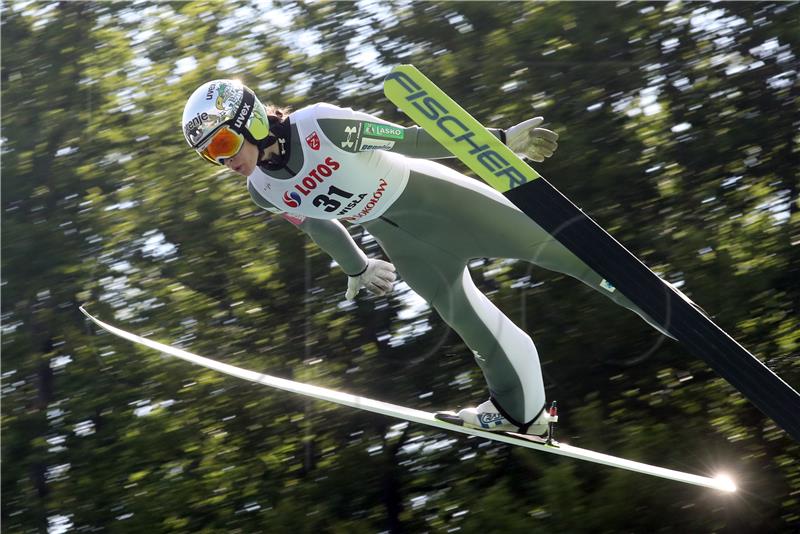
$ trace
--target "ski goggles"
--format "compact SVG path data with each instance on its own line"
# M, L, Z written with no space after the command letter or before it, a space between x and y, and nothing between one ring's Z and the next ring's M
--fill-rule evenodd
M224 165L224 160L234 157L241 149L245 140L244 135L236 132L227 125L223 125L218 131L213 134L203 149L199 148L196 150L203 158L213 164L220 165Z

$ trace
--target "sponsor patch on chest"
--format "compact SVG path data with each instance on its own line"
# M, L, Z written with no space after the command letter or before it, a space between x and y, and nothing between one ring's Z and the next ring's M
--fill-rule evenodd
M404 139L404 129L395 126L377 123L365 122L363 129L363 136L377 137L387 139L391 139L400 140Z
M319 150L321 145L319 137L316 131L315 131L306 137L306 141L309 147L314 150Z
M375 150L388 150L394 147L395 143L394 141L383 139L376 139L364 137L361 142L359 149L360 151Z

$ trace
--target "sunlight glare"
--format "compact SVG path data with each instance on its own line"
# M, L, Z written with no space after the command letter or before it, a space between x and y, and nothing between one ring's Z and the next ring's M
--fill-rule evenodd
M737 489L737 487L733 480L729 475L723 473L719 473L714 479L718 484L719 489L728 492L735 492Z

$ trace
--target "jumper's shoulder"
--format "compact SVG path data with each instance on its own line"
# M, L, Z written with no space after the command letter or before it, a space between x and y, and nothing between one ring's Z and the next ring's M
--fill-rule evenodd
M312 105L302 108L292 113L290 117L297 119L298 118L329 119L336 119L351 120L360 118L364 115L357 112L350 108L345 108L327 103L317 103Z
M261 208L272 213L279 214L284 212L278 208L262 195L252 181L248 177L247 185L250 196L253 202Z

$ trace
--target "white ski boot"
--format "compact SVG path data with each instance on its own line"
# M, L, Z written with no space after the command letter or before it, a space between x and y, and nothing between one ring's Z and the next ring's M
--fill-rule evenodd
M511 432L520 433L520 426L511 422L502 415L494 404L490 399L481 404L476 407L462 409L456 414L458 418L462 420L464 425L490 431ZM544 409L537 419L527 426L523 433L534 436L546 436L550 428L551 418L550 414L547 409Z

